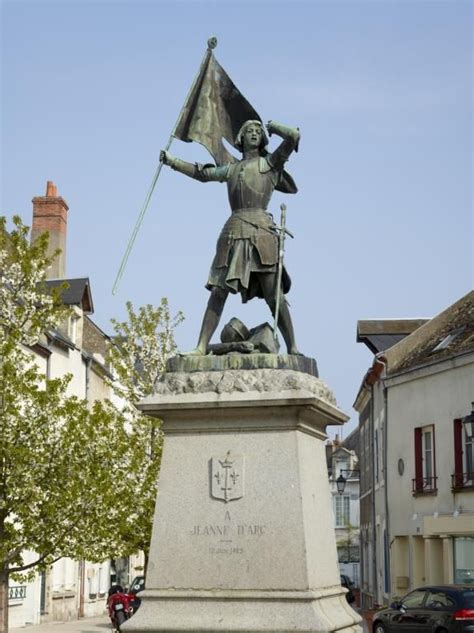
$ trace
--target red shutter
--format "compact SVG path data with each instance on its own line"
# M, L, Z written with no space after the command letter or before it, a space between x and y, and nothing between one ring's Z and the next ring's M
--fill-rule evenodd
M455 487L461 487L463 484L463 461L462 440L462 436L463 426L462 419L454 419L454 461Z
M423 480L422 447L422 427L414 428L415 459L415 487L416 491L423 491Z

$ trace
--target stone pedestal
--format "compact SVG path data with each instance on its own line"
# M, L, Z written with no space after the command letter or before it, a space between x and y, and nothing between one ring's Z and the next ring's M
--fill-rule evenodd
M279 632L360 632L360 617L348 604L340 582L324 445L326 424L343 424L347 417L336 407L331 391L318 378L298 371L281 369L231 370L167 374L159 384L156 395L140 404L144 411L163 419L165 437L149 566L141 607L123 629L138 632Z

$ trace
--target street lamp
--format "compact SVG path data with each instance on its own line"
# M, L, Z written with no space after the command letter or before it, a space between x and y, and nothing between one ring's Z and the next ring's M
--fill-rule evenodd
M360 470L342 469L341 468L339 477L336 480L337 491L339 495L343 494L345 489L346 481L351 478L355 476L358 478L360 474Z
M472 402L471 405L471 413L463 418L462 419L463 423L474 423L474 402Z

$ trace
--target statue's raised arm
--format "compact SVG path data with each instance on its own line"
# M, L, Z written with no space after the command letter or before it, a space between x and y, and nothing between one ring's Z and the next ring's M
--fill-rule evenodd
M283 140L279 147L268 156L268 159L274 168L279 169L283 169L283 165L288 159L290 155L293 151L297 152L300 138L300 132L298 128L293 128L286 126L274 121L270 120L267 124L266 128L270 136L274 134L280 136Z

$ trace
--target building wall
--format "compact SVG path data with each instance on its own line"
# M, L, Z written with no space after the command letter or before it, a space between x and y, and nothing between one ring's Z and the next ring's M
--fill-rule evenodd
M72 375L71 381L68 387L68 395L75 395L81 398L85 398L85 365L81 353L79 349L65 349L55 346L54 351L50 358L50 378L57 378L62 377L68 373Z
M472 562L467 561L465 566L474 569L474 488L454 493L451 488L451 476L454 472L454 419L466 416L471 410L471 402L474 392L474 355L468 355L386 380L388 399L388 490L390 521L390 537L393 541L392 550L392 595L400 595L420 584L439 582L454 582L455 548L461 551L463 560L472 551ZM434 450L438 492L412 495L412 481L415 477L415 454L414 441L415 427L434 426ZM403 462L402 475L398 466Z
M95 564L89 563L84 564L85 579L84 586L84 596L83 613L85 617L105 614L106 608L107 593L110 586L110 580L111 568L110 561L103 561L105 562Z
M89 366L87 376L87 385L88 401L92 403L96 400L112 399L111 389L105 382L103 378L103 373L100 366L97 363L93 362Z
M360 531L361 563L360 574L361 604L362 608L371 608L377 603L376 590L376 570L377 566L374 500L374 462L373 458L374 448L373 436L372 391L369 387L363 391L362 398L358 404L359 418L360 448Z
M38 576L30 581L17 581L11 578L9 584L11 597L9 600L9 628L23 627L27 625L36 624L40 623L40 580ZM30 552L24 552L24 562L27 564L34 561L36 557L34 553Z
M386 431L386 393L383 383L378 382L372 386L372 427L373 461L372 465L373 471L373 505L375 530L374 539L375 556L374 561L374 581L373 590L375 604L385 604L389 603L390 585L389 579L390 575L387 548L387 516L385 445Z

